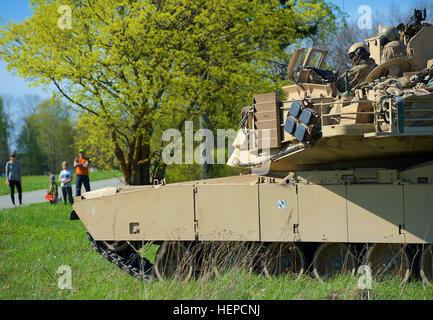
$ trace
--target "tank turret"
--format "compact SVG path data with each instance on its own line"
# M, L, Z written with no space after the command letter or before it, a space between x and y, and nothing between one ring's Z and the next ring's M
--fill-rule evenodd
M295 49L288 67L288 77L294 84L282 88L286 99L280 99L276 93L254 95L252 106L245 109L241 130L237 140L248 141L248 145L235 144L236 150L227 164L234 166L255 167L261 163L242 161L253 157L248 154L255 154L254 159L270 163L270 172L284 172L292 170L300 170L386 166L390 168L403 168L431 159L433 152L433 71L432 67L433 47L424 45L433 41L433 26L426 25L414 36L410 39L408 46L408 57L399 57L380 65L380 42L377 38L368 39L367 44L379 65L366 78L365 82L359 84L349 92L339 92L335 84L335 77L329 76L329 71L320 69L325 63L327 50L309 49L306 55L304 49ZM299 61L305 56L303 63ZM265 135L270 137L264 140Z

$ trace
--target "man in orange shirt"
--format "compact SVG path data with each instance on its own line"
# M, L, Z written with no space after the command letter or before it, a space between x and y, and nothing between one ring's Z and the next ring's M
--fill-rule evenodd
M81 187L83 183L86 191L87 192L91 191L90 190L89 171L90 163L89 159L85 157L85 152L82 148L79 151L79 157L75 158L74 161L74 166L76 169L76 196L81 196Z

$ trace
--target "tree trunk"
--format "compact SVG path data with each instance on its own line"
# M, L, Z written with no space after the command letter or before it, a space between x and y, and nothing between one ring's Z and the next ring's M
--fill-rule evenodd
M145 137L141 135L133 139L129 148L129 152L123 152L118 143L116 134L112 131L111 137L115 147L114 153L120 165L125 184L130 185L147 185L151 184L150 159L150 144L145 142Z
M149 143L145 142L145 137L142 135L140 135L134 140L133 153L128 154L133 157L130 160L131 165L130 180L130 185L147 185L151 184L150 173L150 147Z

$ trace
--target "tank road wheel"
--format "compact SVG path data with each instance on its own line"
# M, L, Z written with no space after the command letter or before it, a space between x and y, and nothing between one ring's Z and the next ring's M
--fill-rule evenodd
M378 280L383 280L387 277L400 277L404 283L409 279L410 273L410 263L408 255L404 247L399 244L374 244L367 252L366 260L372 271L372 274L378 277Z
M193 272L194 265L193 260L193 256L190 251L183 242L164 241L159 248L156 254L154 268L155 266L155 273L160 281L165 278L180 279L189 280Z
M321 279L325 278L329 279L339 274L353 273L356 267L356 263L352 251L348 245L341 243L322 243L316 250L313 259L313 271L316 278Z
M431 285L433 281L433 245L428 245L423 248L423 251L420 260L420 274L424 283L427 285Z
M287 274L293 277L300 277L304 273L305 267L305 258L303 253L301 249L296 244L290 243L271 243L267 249L264 258L264 263L263 270L266 276L276 275L276 276L280 275Z

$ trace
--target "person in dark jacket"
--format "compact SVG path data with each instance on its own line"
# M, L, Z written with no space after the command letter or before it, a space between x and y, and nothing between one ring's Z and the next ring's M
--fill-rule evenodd
M371 71L373 71L377 66L374 60L370 57L370 53L368 49L364 43L359 42L354 44L349 48L348 55L351 62L353 66L347 73L348 87L347 89L350 91L359 84L363 83ZM337 87L340 92L346 92L346 72L338 78L336 83Z
M10 188L10 192L13 207L16 207L14 193L15 186L18 192L19 204L20 208L22 205L22 178L19 164L16 160L16 154L11 152L10 157L10 161L8 161L5 168L6 178L6 183Z
M381 61L381 65L391 60L396 58L401 57L407 58L407 49L405 45L400 41L400 36L398 31L396 27L390 26L386 26L381 29L378 35L380 38L380 43L382 48Z

